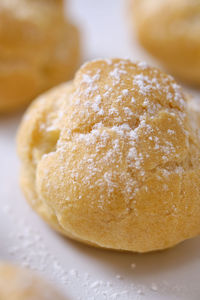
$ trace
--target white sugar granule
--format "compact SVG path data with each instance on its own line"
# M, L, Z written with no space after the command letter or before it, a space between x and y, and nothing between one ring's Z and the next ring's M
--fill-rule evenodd
M129 92L128 89L124 89L123 91L122 89L122 93L124 96L128 96Z
M138 295L144 295L144 292L140 289L138 289L137 292Z
M152 87L151 81L150 80L148 76L144 76L143 74L137 74L139 75L135 75L133 80L133 84L137 86L138 86L139 90L139 93L145 96L151 91Z
M140 69L144 70L148 68L149 66L146 62L142 61L138 62L137 61L137 65Z
M116 276L116 279L121 280L124 278L120 275L118 273Z
M131 102L131 103L135 103L136 101L134 97L132 95Z
M154 291L158 291L158 288L156 284L154 283L151 284L151 289Z
M167 131L170 135L175 134L175 131L170 129L167 130Z
M94 83L94 82L99 80L100 78L100 74L96 74L93 76L91 76L87 74L83 74L82 82L85 83L89 84L90 85Z
M69 272L70 275L74 277L77 277L78 275L78 271L75 269L71 269Z
M127 117L132 117L133 115L133 113L129 107L124 107L123 109Z
M93 289L94 288L95 288L99 287L103 285L103 281L99 280L95 281L89 286Z

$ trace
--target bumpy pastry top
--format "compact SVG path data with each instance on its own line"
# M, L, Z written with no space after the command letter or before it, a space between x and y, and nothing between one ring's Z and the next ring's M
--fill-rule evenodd
M142 252L169 247L196 234L200 228L200 211L199 198L200 180L199 174L200 142L197 128L191 124L185 95L172 77L141 62L137 63L122 59L100 60L87 63L80 69L72 83L60 87L42 96L31 106L22 123L18 137L18 148L22 163L21 183L26 196L30 203L45 219L62 232L77 239L104 247Z
M0 299L3 300L64 300L64 297L59 294L51 287L46 283L28 270L6 263L0 263Z
M200 4L199 0L130 0L133 4L133 13L136 27L140 41L145 48L154 56L162 61L162 62L169 70L182 79L194 84L200 84L200 55L199 57L200 49Z

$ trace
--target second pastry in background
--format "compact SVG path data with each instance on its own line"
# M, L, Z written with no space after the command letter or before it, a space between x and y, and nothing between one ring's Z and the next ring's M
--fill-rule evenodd
M3 300L67 300L51 286L51 285L46 283L46 282L31 271L9 263L4 262L0 262L0 299Z
M131 18L141 44L149 53L156 58L173 74L186 83L193 85L200 86L200 0L195 0L131 0L132 8L132 13Z
M11 1L3 0L0 3L0 113L10 111L26 105L37 95L51 87L69 79L73 76L79 62L80 55L79 34L77 28L68 21L64 15L64 10L63 1L50 0L15 0Z

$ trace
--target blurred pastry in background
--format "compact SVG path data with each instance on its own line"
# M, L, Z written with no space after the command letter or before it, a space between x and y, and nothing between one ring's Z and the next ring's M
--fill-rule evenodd
M172 77L142 62L135 63L124 59L94 60L83 65L77 73L74 80L42 95L31 105L24 117L18 133L18 151L21 161L21 186L26 198L35 211L53 227L64 235L89 244L105 248L143 252L168 248L184 240L200 234L200 146L199 127L189 109L187 96Z
M52 283L51 285L47 283L42 279L28 269L24 269L18 266L3 262L0 262L0 299L3 300L67 300L52 287Z
M132 16L133 26L136 31L141 44L151 55L159 60L171 73L184 82L196 86L200 86L200 0L130 0L132 3Z
M10 1L2 0L0 2L0 113L11 111L26 105L36 96L42 92L57 84L70 79L73 75L78 65L80 56L79 33L76 27L68 20L64 17L64 3L60 0L14 0Z

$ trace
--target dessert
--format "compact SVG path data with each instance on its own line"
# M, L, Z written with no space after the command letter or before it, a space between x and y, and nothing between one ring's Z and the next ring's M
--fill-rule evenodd
M141 44L151 55L160 61L163 66L179 79L186 83L200 87L200 4L199 0L131 0L132 6L132 14L131 18Z
M48 284L35 274L30 271L31 270L21 268L21 267L10 264L11 263L0 262L0 299L5 300L56 300L64 300L65 298L60 294L56 291Z
M76 27L68 20L64 17L64 9L62 1L51 0L11 0L13 1L2 0L0 4L0 113L11 111L28 104L31 100L42 92L60 83L70 79L73 75L79 62L80 53L79 38L79 33Z
M142 62L135 63L125 59L113 59L111 60L97 60L84 64L77 73L73 81L62 85L39 97L30 107L24 117L18 133L18 151L21 161L21 186L27 200L36 212L44 218L51 226L68 237L99 247L140 252L146 252L170 247L184 240L198 235L200 231L200 150L199 125L194 121L193 112L189 108L187 96L172 77Z

